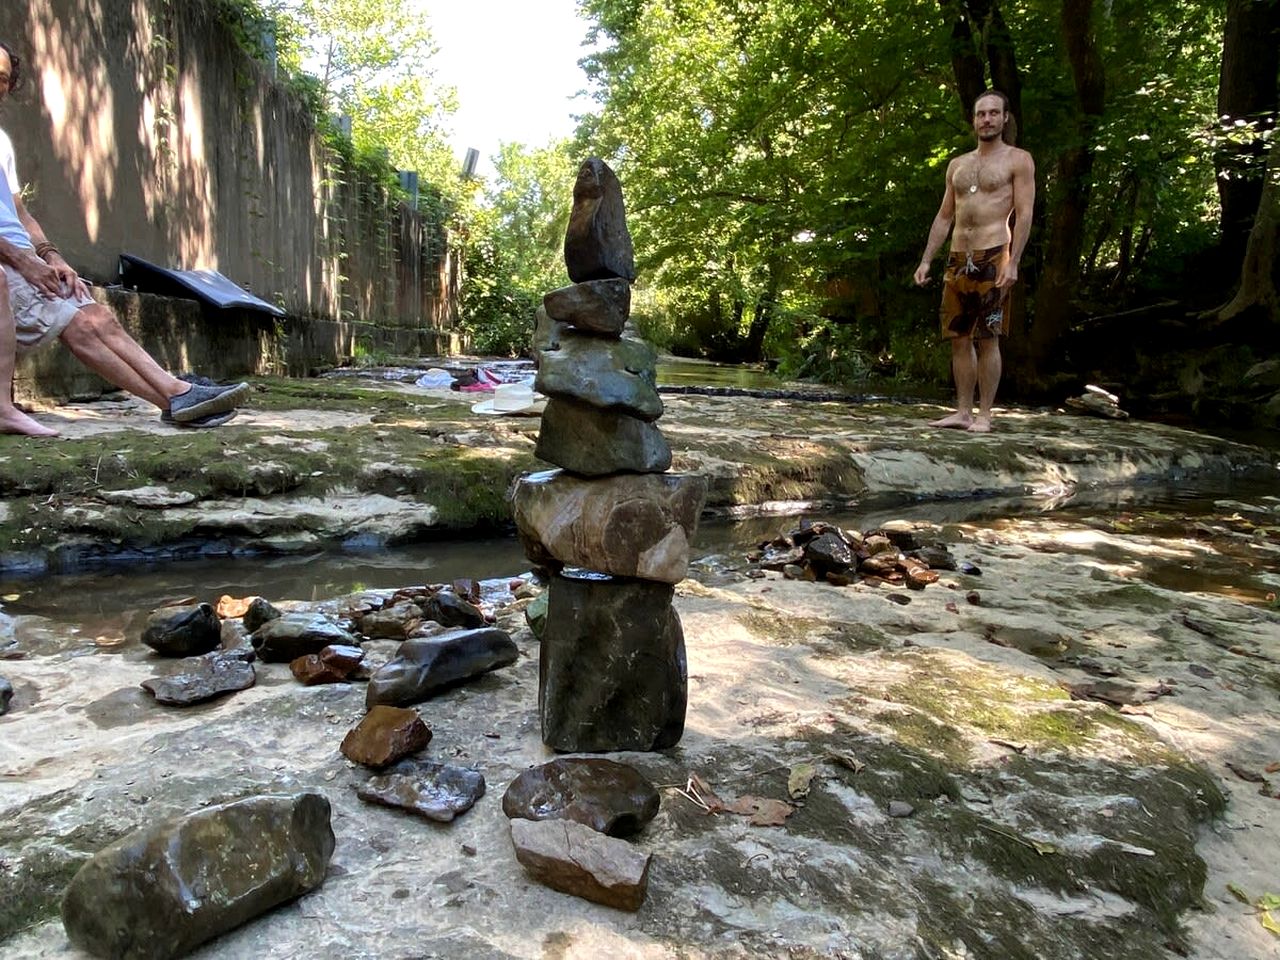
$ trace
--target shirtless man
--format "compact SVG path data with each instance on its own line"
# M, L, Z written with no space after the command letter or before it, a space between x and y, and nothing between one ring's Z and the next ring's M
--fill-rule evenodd
M21 201L11 139L0 129L0 432L38 437L56 436L56 431L27 416L12 403L11 391L16 351L33 350L60 338L78 359L103 378L159 407L163 421L182 427L215 427L227 422L250 391L248 385L202 386L179 380L160 367L122 327L111 310L93 301L84 283L47 237ZM8 46L0 41L0 104L19 85L21 64Z
M956 412L929 425L978 432L991 431L992 407L1001 374L1000 336L1008 333L1008 292L1018 278L1018 265L1029 236L1035 194L1034 167L1030 154L1004 141L1003 136L1010 121L1006 96L989 89L974 102L973 125L978 141L977 149L952 160L947 169L944 197L930 229L926 247L913 279L918 286L927 283L932 260L955 225L944 275L941 314L942 336L950 341L957 400ZM978 414L973 417L974 385L978 387Z

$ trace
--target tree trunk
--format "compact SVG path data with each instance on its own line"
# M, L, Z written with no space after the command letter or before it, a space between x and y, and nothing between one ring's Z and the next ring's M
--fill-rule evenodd
M1218 190L1221 203L1221 247L1223 267L1232 271L1243 255L1263 187L1263 142L1259 135L1276 124L1276 112L1280 105L1280 0L1227 0L1218 101L1218 111L1224 132L1233 138L1222 143L1215 157ZM1250 134L1234 126L1238 120L1257 125Z
M1280 148L1273 147L1269 155L1259 203L1244 253L1240 286L1233 299L1217 313L1217 323L1225 322L1253 307L1260 308L1271 329L1262 335L1263 325L1252 325L1251 338L1256 342L1273 341L1276 329L1280 327L1280 239Z
M1105 83L1101 58L1096 46L1092 24L1093 0L1062 0L1061 28L1075 86L1078 109L1075 143L1060 155L1056 170L1056 206L1052 212L1042 281L1036 295L1036 308L1025 366L1017 372L1023 381L1042 375L1060 337L1066 332L1071 318L1071 299L1077 286L1086 214L1090 198L1094 130L1104 111Z
M781 258L771 256L767 262L767 276L765 290L757 303L743 348L743 360L747 362L758 362L764 359L763 343L776 309L776 302L782 279L783 267Z
M971 121L973 102L986 87L984 63L978 54L966 6L956 0L941 0L942 9L952 20L951 63L963 114L967 123Z

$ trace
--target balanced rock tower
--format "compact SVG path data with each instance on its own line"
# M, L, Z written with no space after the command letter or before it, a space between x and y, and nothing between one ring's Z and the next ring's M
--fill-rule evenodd
M540 653L539 707L543 742L557 751L586 752L663 749L678 742L683 732L687 695L687 669L682 625L672 606L674 587L687 573L689 547L706 494L705 478L668 473L672 453L655 422L664 409L656 388L656 351L627 329L635 261L618 178L602 160L592 158L580 166L565 244L565 260L573 285L547 294L538 312L533 344L538 367L535 388L548 396L535 455L560 468L524 477L515 485L513 513L528 559L553 571Z

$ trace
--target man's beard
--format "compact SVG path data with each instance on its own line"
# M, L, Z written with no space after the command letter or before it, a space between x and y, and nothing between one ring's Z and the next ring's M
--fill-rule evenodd
M999 139L1003 131L997 130L978 133L978 139L984 142L990 142Z

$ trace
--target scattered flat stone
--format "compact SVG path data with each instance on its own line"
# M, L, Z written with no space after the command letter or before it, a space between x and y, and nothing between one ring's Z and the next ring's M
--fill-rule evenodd
M197 656L217 649L221 644L221 623L213 607L207 603L164 607L151 614L142 635L142 642L163 656L180 657Z
M320 614L306 613L290 613L266 622L252 634L251 641L262 662L290 662L307 654L318 653L325 647L330 645L359 646L355 637Z
M428 698L436 693L484 673L510 665L518 659L518 649L506 631L491 627L449 633L426 639L405 641L400 647L395 658L378 669L370 680L365 703L371 708L378 704L412 704Z
M307 686L343 682L347 680L364 659L364 650L358 646L332 645L326 647L317 654L310 654L296 659L289 664L295 679Z
M189 706L223 695L252 687L256 681L256 673L251 663L237 657L216 652L203 656L186 659L181 664L181 672L165 677L151 678L142 682L141 686L161 704L176 706Z
M982 576L982 571L975 563L965 561L959 564L957 569L960 573L971 576Z
M422 760L404 760L357 788L357 795L367 802L400 808L433 821L449 822L472 807L485 794L486 784L482 774L468 768Z
M425 618L447 627L479 628L485 624L485 617L478 607L451 591L441 590L430 597L422 607Z
M911 804L903 801L896 800L889 802L888 809L888 815L893 818L903 818L911 816L914 813L915 809Z
M550 820L536 821L517 819L511 821L511 836L517 859L535 880L553 889L612 907L632 911L638 910L646 895L651 855L638 850L625 841L604 835L584 825L566 820Z
M613 278L633 281L636 277L632 242L627 228L622 190L616 175L608 165L598 158L589 158L580 166L573 190L573 202L564 244L565 262L570 279L576 283Z
M630 283L622 279L608 279L578 283L549 292L544 297L543 306L551 319L565 323L581 331L614 337L620 336L629 315L631 296Z
M670 447L655 424L623 414L603 411L591 405L561 398L551 398L543 412L535 453L539 459L583 476L603 476L619 472L662 473L671 466L672 458Z
M0 717L9 712L9 706L14 695L14 691L10 682L5 677L0 677Z
M675 589L669 584L611 578L593 572L566 570L551 579L547 619L540 645L539 706L543 741L560 752L650 751L673 746L683 734L687 694L687 667L683 632L678 615L670 606Z
M927 564L932 570L956 570L957 562L945 547L937 545L928 545L912 551L912 556Z
M514 518L529 560L554 569L560 566L583 568L613 575L670 583L679 582L686 576L690 545L708 488L705 477L674 474L628 474L589 480L561 471L547 471L519 479L513 497Z
M548 396L574 400L608 411L631 415L645 421L654 421L663 413L663 405L656 388L656 351L644 341L630 336L609 340L568 331L559 335L556 346L538 351L538 371L534 389Z
M359 629L362 634L371 639L406 639L425 617L423 611L417 604L410 602L401 602L382 609L364 613L359 619Z
M69 884L61 904L62 920L71 943L96 956L161 960L183 956L195 947L321 885L335 844L328 800L318 793L302 793L292 796L258 796L212 807L136 831L102 850L81 867Z
M280 610L261 597L253 597L250 601L248 607L243 615L243 623L246 630L252 634L268 621L280 618L283 614Z
M904 594L898 593L888 593L885 598L891 602L901 605L907 605L911 603L911 598Z
M625 837L637 833L657 815L660 804L660 796L654 786L634 768L611 760L599 758L559 758L524 771L508 786L503 798L503 811L508 818L532 820L561 819L571 820L610 836Z
M909 566L906 571L906 582L909 589L922 590L927 586L938 581L939 576L937 572L922 566Z
M432 738L432 732L415 710L376 704L372 707L362 720L348 732L341 743L340 750L349 760L374 768L382 768L424 748Z

